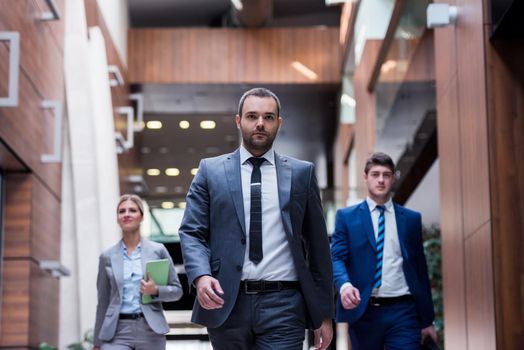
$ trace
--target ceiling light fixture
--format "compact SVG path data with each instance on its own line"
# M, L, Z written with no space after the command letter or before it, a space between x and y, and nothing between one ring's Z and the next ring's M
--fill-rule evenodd
M231 0L232 5L234 6L236 10L241 11L243 8L242 0Z
M178 207L182 209L186 208L186 202L179 202Z
M157 176L161 174L159 173L161 173L159 169L153 168L149 168L151 169L147 169L146 173L148 174L146 175L153 176Z
M190 125L189 121L185 120L183 120L179 122L179 127L182 129L187 129L191 126Z
M325 5L328 6L335 5L339 4L348 3L356 2L358 0L325 0Z
M216 122L212 120L205 120L200 122L200 127L203 129L215 129L216 126Z
M191 175L195 176L197 174L198 170L198 168L192 168L190 172L191 172Z
M351 107L355 107L356 106L356 102L354 98L345 93L341 96L341 98L340 102L343 104L347 105Z
M162 127L162 122L157 120L147 121L146 125L148 129L161 129Z
M311 80L316 80L318 79L318 75L312 70L300 62L296 61L295 61L291 63L291 66L301 74L307 78Z
M161 207L164 209L170 209L174 208L175 204L173 202L169 201L166 201L161 203Z
M165 170L165 174L168 176L178 176L180 174L180 170L177 168L168 168Z

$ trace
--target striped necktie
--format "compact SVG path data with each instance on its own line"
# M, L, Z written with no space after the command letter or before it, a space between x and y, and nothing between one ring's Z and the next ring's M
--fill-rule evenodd
M377 253L376 258L376 267L374 277L374 281L373 288L378 288L381 286L382 280L383 252L384 248L385 220L385 214L384 216L385 207L382 205L377 205L376 208L380 212L378 220L378 232L376 242L376 247Z
M265 158L258 158L252 157L247 160L253 165L251 177L251 192L250 222L249 233L249 258L254 264L258 264L263 259L262 236L262 215L261 192L261 174L260 167L265 160Z

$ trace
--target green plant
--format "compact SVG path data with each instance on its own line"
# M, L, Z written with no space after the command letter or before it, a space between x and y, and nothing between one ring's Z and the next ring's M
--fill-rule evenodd
M432 225L428 227L423 227L423 237L424 241L423 245L428 265L428 271L431 284L432 295L435 312L435 328L438 335L440 348L443 349L444 330L443 317L443 305L442 282L441 257L441 233L439 225Z
M57 350L57 348L52 346L46 342L42 342L41 344L40 342L38 349L41 350Z
M89 330L85 332L83 340L80 342L71 344L67 346L67 349L74 350L89 350L93 348L93 330Z

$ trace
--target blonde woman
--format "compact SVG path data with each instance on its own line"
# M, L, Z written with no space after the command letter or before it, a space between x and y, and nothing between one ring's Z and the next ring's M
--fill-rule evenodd
M122 232L122 239L115 245L100 255L99 262L99 268L97 281L98 301L94 337L94 350L116 350L139 349L150 350L165 349L166 343L165 335L169 328L163 313L162 302L179 300L182 295L182 289L171 258L167 250L162 244L143 239L140 233L140 225L143 219L143 205L141 200L137 195L125 194L120 199L117 206L117 220ZM150 278L144 275L145 262L157 259L168 259L170 263L169 277L167 286L159 286ZM153 298L153 302L148 304L141 304L142 295L149 295Z

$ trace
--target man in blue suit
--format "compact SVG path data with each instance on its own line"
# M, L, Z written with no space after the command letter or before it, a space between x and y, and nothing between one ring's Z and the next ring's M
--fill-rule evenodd
M316 348L326 349L332 338L332 318L334 314L332 269L328 240L314 168L311 163L280 155L273 151L273 143L282 122L280 115L280 102L275 94L265 88L256 88L245 93L240 100L236 124L242 135L242 145L233 153L202 160L187 196L185 214L179 231L187 276L192 289L197 295L193 310L192 321L206 326L214 349L238 349L242 350L263 349L302 349L306 327L314 329Z
M411 350L420 349L421 342L428 336L436 340L436 333L433 326L434 314L426 261L423 251L421 229L421 215L392 202L391 189L395 181L395 165L391 158L383 153L374 153L367 160L364 172L364 178L368 191L367 199L356 205L338 211L336 217L335 231L332 238L332 256L334 271L335 286L339 292L337 307L337 322L349 322L349 334L353 350Z

